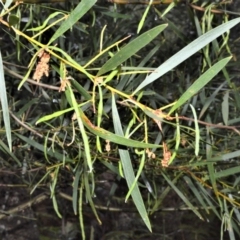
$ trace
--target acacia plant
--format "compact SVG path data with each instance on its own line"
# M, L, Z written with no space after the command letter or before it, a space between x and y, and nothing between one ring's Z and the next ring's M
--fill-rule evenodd
M58 205L59 192L56 188L66 172L71 177L73 213L78 214L81 228L84 229L83 204L88 203L99 223L101 223L94 201L97 173L96 169L107 169L126 181L129 190L125 193L125 202L132 201L149 231L153 230L148 216L159 210L164 199L173 190L185 206L195 213L198 218L205 220L211 211L226 225L231 239L239 232L237 225L240 215L238 209L240 204L238 193L240 151L236 150L239 137L239 114L240 102L236 87L228 70L234 63L229 44L230 29L240 23L240 18L228 19L222 3L214 3L201 2L188 5L197 34L192 40L175 24L168 19L168 14L179 6L174 1L162 9L150 4L145 7L133 36L122 32L130 20L130 15L116 11L120 7L111 5L111 11L98 5L97 0L83 0L78 3L72 3L53 10L49 5L25 5L18 2L12 5L3 4L0 21L4 33L3 38L9 39L15 50L9 49L8 40L2 39L0 63L0 93L3 119L4 123L1 127L4 136L0 142L1 150L5 156L11 156L13 161L19 168L23 168L23 159L27 159L29 167L43 166L44 171L29 184L31 194L43 183L49 183L49 192L56 213L61 217L61 210ZM159 61L161 51L166 45L166 35L170 29L184 46L163 61ZM155 23L149 20L152 14L160 20ZM105 17L109 19L108 24L98 22ZM110 195L114 195L116 191L112 190ZM30 156L35 160L30 163ZM147 188L147 193L141 190ZM86 234L82 231L83 239Z

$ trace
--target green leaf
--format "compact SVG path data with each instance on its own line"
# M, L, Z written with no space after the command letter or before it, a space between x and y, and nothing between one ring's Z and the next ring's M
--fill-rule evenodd
M58 206L58 204L55 193L52 198L53 206L55 211L59 218L62 218L62 216L59 211Z
M93 203L91 191L91 186L89 180L89 174L87 170L87 167L84 172L82 180L84 182L85 192L86 190L86 195L85 195L88 201L95 216L98 221L98 223L101 225L102 224L100 219L97 213L94 202Z
M130 147L145 148L158 148L162 146L156 144L146 143L130 139L129 138L118 135L104 129L96 126L92 124L88 118L86 116L81 108L78 108L78 112L80 113L82 122L88 129L90 131L94 134L102 138L118 144ZM47 115L38 120L37 123L38 124L45 121L50 120L56 116L62 115L62 114L65 110L61 111L59 111L49 115ZM70 109L74 109L75 108L70 108L66 110L67 113Z
M76 214L77 216L77 212L78 206L77 208L78 200L78 190L80 183L80 177L82 173L82 170L79 165L75 173L75 177L73 183L73 188L72 203L75 216Z
M225 170L218 171L220 172L215 172L215 178L221 178L229 176L234 176L234 175L239 173L240 171L240 166L235 166L237 167L233 167Z
M68 108L64 110L56 111L52 114L48 115L46 115L42 117L35 123L36 125L42 122L48 121L54 118L56 118L62 115L63 115L68 112L72 111L74 108L75 107L70 107L72 108Z
M13 26L19 23L20 20L18 16L14 14L10 14L8 17L9 25L12 26Z
M132 165L130 155L128 151L128 150L119 149L119 153L124 173L125 178L129 189L133 186L131 194L133 200L138 211L149 230L152 231L151 228L151 224L149 220L145 206L139 188L137 184L134 184L136 179L135 176ZM113 95L112 102L112 111L114 128L116 133L123 136L123 132L120 118L117 109L114 96Z
M138 180L143 170L145 164L146 156L145 152L144 150L140 152L139 155L142 155L138 170L138 171L135 178L134 182L129 190L128 194L126 196L125 200L126 202L129 197L135 186L138 182Z
M223 98L222 107L222 114L223 120L225 125L228 125L229 113L229 91L226 91L226 92Z
M169 166L172 163L176 156L179 149L179 146L181 141L181 137L180 128L178 115L177 113L175 114L176 118L176 124L175 139L176 137L175 144L175 149L168 163Z
M69 87L68 86L67 91L64 92L66 93L68 100L70 97L70 101L69 104L72 104L72 108L73 107L76 114L77 119L78 123L78 124L84 145L84 149L87 162L89 168L89 172L92 172L93 168L92 164L92 160L90 148L89 140L86 132L85 129L81 116L77 101L76 100L75 96L71 87Z
M10 152L12 151L12 142L11 131L10 120L8 103L7 96L6 86L5 82L3 65L2 56L0 51L0 100L2 108L3 113L4 127L5 125L6 135Z
M190 103L190 106L192 110L194 118L195 128L195 155L198 156L199 150L200 133L200 132L198 124L198 121L196 112L193 106Z
M203 219L203 217L201 215L188 199L177 187L174 183L175 178L173 181L172 182L164 172L162 172L162 175L171 187L178 195L189 208L201 219ZM180 176L179 174L176 178L179 178Z
M161 65L151 74L138 86L132 95L134 95L139 91L149 84L158 79L166 73L174 68L187 59L195 53L197 52L209 43L236 25L240 22L240 18L236 18L215 28L208 32L204 34L185 47Z
M201 182L196 181L196 183L198 186L199 190L207 203L210 207L211 209L219 219L220 217L220 216L216 206L215 202L212 201L212 193L207 190L209 189L205 189Z
M215 76L216 76L221 69L225 67L232 57L228 57L226 58L221 60L214 65L210 68L195 81L182 95L178 101L174 104L169 113L170 114L181 106L185 103L192 97L201 89Z
M12 0L7 0L5 1L6 3L4 5L4 9L8 9L8 7L13 3L11 2L15 2ZM4 1L3 1L3 2L4 2Z
M141 30L143 26L146 19L146 18L151 6L152 0L150 0L148 5L146 9L145 8L145 12L144 12L140 21L138 25L137 34L138 32L138 35Z
M226 82L227 81L225 81L206 99L204 99L204 104L201 111L199 115L199 119L201 119L201 118L207 110L211 104L215 101L215 99L220 90L225 86Z
M14 133L15 135L26 143L43 152L44 152L45 147L41 144L40 144L32 139L29 138L19 134L15 132ZM64 156L58 152L56 151L53 152L52 150L48 150L47 153L47 154L53 158L57 159L58 161L62 161L64 158ZM65 157L66 158L66 162L68 162L72 163L74 161L71 158Z
M195 196L196 198L204 209L205 209L208 214L209 212L205 203L199 191L199 188L198 190L192 181L192 179L187 176L185 176L183 177L188 186L191 190Z
M44 29L47 25L49 21L53 18L54 18L58 15L63 15L63 13L61 12L55 12L51 14L43 23L43 24L34 28L27 29L27 31L40 31Z
M15 160L15 161L18 165L20 168L22 165L22 164L20 160L18 159L19 155L18 157L11 151L10 150L8 146L0 139L0 150L10 155L13 160Z
M49 45L54 41L61 36L75 24L80 18L86 14L97 1L98 0L82 0L77 6L71 13L68 17L61 25L57 30L50 40L48 44Z
M228 153L221 155L220 154L217 156L212 158L208 158L207 161L214 161L212 162L217 161L221 161L221 160L225 161L229 161L229 160L240 156L240 150L235 151L230 153Z
M150 42L161 32L167 27L167 23L156 27L144 33L129 43L118 52L110 59L104 64L97 74L97 76L103 75L105 73L114 69L120 65L122 63L132 56L142 48L148 44Z

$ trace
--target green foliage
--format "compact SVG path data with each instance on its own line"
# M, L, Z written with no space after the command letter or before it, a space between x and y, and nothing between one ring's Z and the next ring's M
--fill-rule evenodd
M173 3L161 14L161 9L154 9L163 18L152 27L149 20L153 6L148 5L138 20L139 24L134 30L141 33L131 39L122 33L130 17L126 14L121 14L96 5L97 0L82 0L76 7L74 3L68 5L70 11L49 8L45 5L34 8L17 4L8 10L4 10L1 17L17 9L23 12L29 9L31 17L41 9L45 9L45 15L37 19L33 17L24 31L19 21L21 16L14 17L15 22L0 20L13 44L18 39L16 56L8 57L8 51L2 52L3 59L12 63L19 57L27 69L13 67L0 59L0 92L2 112L4 123L2 130L6 136L9 148L1 139L0 144L0 151L12 157L13 161L19 165L23 164L17 153L12 154L12 143L17 146L23 154L27 154L27 149L32 148L44 158L34 161L45 167L45 173L29 184L32 193L44 182L48 183L50 196L56 213L61 219L62 215L58 202L59 193L57 188L66 171L71 177L73 213L78 214L83 239L85 239L84 204L89 204L99 224L101 220L94 199L98 175L97 169L107 170L126 180L128 189L125 193L125 201L132 201L147 228L152 231L149 213L157 212L172 189L185 206L189 208L198 218L205 220L208 213L213 212L222 223L221 235L225 225L231 239L240 234L235 219L239 219L240 200L237 194L239 190L239 159L240 151L236 150L239 140L239 131L235 125L240 121L238 114L240 107L238 89L232 80L233 77L228 69L234 63L230 54L229 39L229 30L240 23L240 18L229 20L221 16L217 18L211 4L198 6L205 9L201 20L197 13L191 9L191 18L196 27L199 36L191 41L186 38L187 34L179 30L177 25L167 19L168 13L179 7ZM163 63L159 60L167 47L166 33L169 28L182 45L172 54L169 49ZM18 88L31 96L25 100L23 96L18 99L10 94L11 90ZM109 26L105 27L97 21L100 15L108 18ZM18 79L10 86L2 72ZM40 95L34 100L35 91L33 86L37 86ZM30 77L38 74L41 80L33 81ZM113 187L108 197L117 194ZM14 121L9 121L9 109ZM111 159L117 158L117 163ZM147 190L144 195L143 189Z
M6 87L4 75L3 64L1 53L0 51L0 97L3 115L4 124L6 132L7 142L8 140L9 152L13 151L12 150L12 140L11 133L10 118L8 110L8 104Z

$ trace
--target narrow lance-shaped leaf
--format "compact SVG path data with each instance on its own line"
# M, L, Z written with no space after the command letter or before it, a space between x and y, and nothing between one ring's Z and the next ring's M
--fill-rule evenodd
M6 88L4 74L3 64L1 52L0 53L0 100L2 108L4 124L7 138L8 144L11 153L12 149L12 142L11 131L10 120L8 104Z
M170 114L181 106L185 103L201 89L215 76L223 69L230 60L233 57L228 57L226 58L221 60L214 65L198 78L182 95L178 101L174 104L169 113Z
M194 118L195 128L195 154L197 157L199 153L199 149L200 135L200 131L199 129L197 116L196 112L193 106L190 103L190 106L192 110Z
M223 120L225 125L228 125L229 113L229 91L227 91L224 96L223 98L222 107L222 114Z
M135 180L135 176L132 165L130 155L128 151L128 150L119 149L119 153L122 165L125 178L129 189L134 185ZM151 231L151 226L147 213L142 197L141 193L140 193L138 185L136 184L132 190L131 193L132 198L138 211L149 230ZM113 121L115 132L120 135L123 135L123 132L121 123L119 115L117 109L115 101L115 99L113 96L112 101L112 107Z
M166 73L174 68L187 59L195 53L197 52L209 43L236 25L240 22L240 18L236 18L221 25L204 34L189 44L177 53L174 55L161 65L142 82L136 89L133 94L133 95L142 89L149 84L153 82L157 79L158 79Z
M148 44L150 42L160 33L167 27L167 23L156 27L144 33L132 41L124 47L105 63L97 74L97 76L99 76L105 73L114 69L120 65L122 63L132 56L142 48Z
M82 0L77 6L71 13L68 17L60 26L50 40L48 44L52 43L55 40L61 36L75 24L80 18L86 14L97 1L98 0Z
M203 219L203 218L200 213L192 204L187 197L187 196L184 195L182 191L181 193L181 189L177 187L174 183L174 181L173 181L163 172L162 171L162 176L164 177L167 182L171 187L178 195L189 208L201 219ZM179 174L176 178L180 177L181 174Z

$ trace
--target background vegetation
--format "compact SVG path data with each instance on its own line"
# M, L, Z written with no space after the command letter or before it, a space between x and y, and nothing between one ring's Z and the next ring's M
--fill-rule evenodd
M119 5L103 1L83 0L79 2L69 2L49 4L3 4L1 13L0 64L1 130L0 148L2 209L0 219L2 226L2 235L9 239L17 232L19 239L32 238L89 239L239 239L239 169L239 113L240 103L239 92L238 47L239 13L240 5L235 1L213 1L171 2L167 4L133 4ZM29 224L34 224L36 231L29 236L28 230L33 228Z

